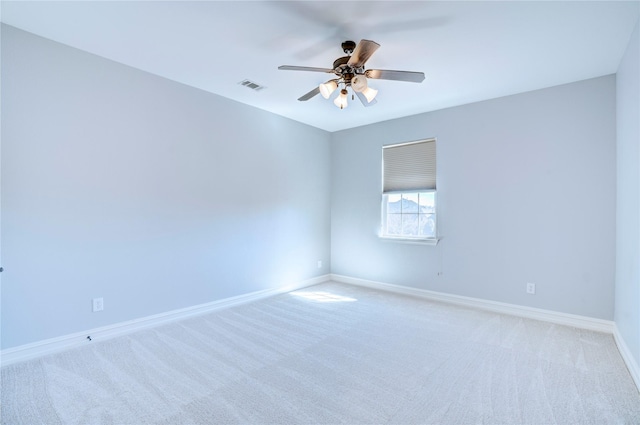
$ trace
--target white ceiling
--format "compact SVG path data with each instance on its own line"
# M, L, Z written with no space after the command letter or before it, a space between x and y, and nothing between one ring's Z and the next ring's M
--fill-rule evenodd
M1 1L0 17L2 22L53 40L195 87L329 131L335 131L400 117L615 73L639 15L640 1L510 1L506 2L488 1L376 1L337 2L303 1L276 2L270 1L110 1L106 2L86 1ZM278 65L294 65L330 68L336 58L342 56L341 42L348 39L358 41L363 38L377 41L381 46L366 64L366 68L423 71L427 79L421 84L394 81L370 80L370 86L379 89L376 105L366 108L355 99L342 111L319 95L304 103L296 99L328 79L331 74L277 70ZM267 87L257 93L237 84L245 78Z

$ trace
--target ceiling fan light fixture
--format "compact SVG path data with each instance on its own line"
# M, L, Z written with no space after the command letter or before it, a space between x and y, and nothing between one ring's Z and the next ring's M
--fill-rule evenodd
M333 74L337 77L319 85L299 98L298 101L307 101L320 93L325 99L329 99L333 92L338 90L339 86L343 87L336 99L334 99L334 103L338 108L343 109L347 107L348 87L352 89L352 101L356 95L364 106L368 107L377 103L376 98L378 90L368 86L368 79L392 80L419 83L425 79L424 72L419 72L373 69L365 69L366 62L381 45L371 40L362 39L358 44L348 40L341 44L346 56L337 58L331 68L325 68L301 66L282 65L277 68L281 70L309 71Z
M375 98L379 90L368 87L362 91L363 96L364 95L368 102L372 102Z
M346 89L342 89L339 96L334 100L334 103L338 108L343 109L347 107L348 105L347 99L348 93Z
M361 92L365 91L368 87L368 83L366 77L363 75L358 75L354 77L353 77L351 81L351 86L355 92Z
M319 87L320 94L326 99L329 99L330 95L337 89L337 83L332 80L325 83L320 84Z

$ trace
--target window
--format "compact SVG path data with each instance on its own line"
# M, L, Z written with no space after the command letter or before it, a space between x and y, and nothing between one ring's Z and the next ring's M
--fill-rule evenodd
M408 192L388 194L383 195L384 199L383 208L383 214L386 221L384 226L385 230L385 236L396 237L423 238L436 238L435 207L435 192L430 192Z
M436 143L434 139L384 146L383 153L382 237L419 240L436 240L437 236L436 217Z

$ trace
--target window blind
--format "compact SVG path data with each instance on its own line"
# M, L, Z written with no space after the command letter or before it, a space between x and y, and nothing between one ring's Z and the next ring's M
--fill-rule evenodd
M431 140L395 145L383 146L383 193L402 191L425 190L436 190L436 145L435 140Z

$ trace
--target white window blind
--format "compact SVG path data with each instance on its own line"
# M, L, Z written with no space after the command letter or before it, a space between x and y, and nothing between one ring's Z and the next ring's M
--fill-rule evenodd
M436 145L435 140L429 140L396 145L383 146L383 193L403 191L432 190L436 190Z

